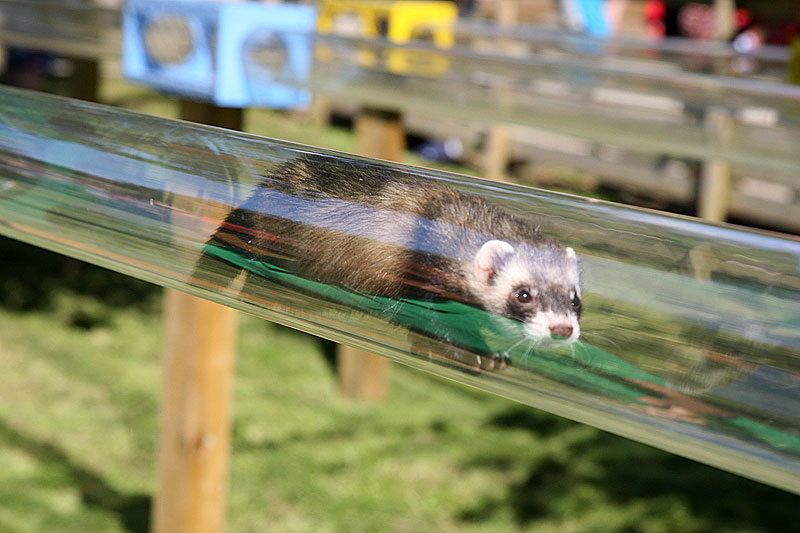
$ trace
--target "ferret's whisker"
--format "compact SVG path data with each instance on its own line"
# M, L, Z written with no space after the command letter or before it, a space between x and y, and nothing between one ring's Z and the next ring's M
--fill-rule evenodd
M602 340L611 345L616 349L620 349L620 346L613 340L610 337L596 333L583 333L582 336L589 340L593 338Z
M575 344L570 344L569 347L570 354L573 359L577 359L576 352L576 348Z
M518 341L514 343L511 347L509 347L507 351L510 352L517 348L519 345L526 341L527 341L527 339L523 337Z

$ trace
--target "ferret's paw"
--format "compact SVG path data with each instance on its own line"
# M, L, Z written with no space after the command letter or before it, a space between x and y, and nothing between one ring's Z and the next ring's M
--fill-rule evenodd
M476 362L480 369L487 371L502 370L511 364L510 357L507 352L504 352L499 354L496 353L482 356L478 356Z
M503 352L500 354L495 354L496 360L495 359L497 370L501 370L511 365L511 360L510 356L507 352Z

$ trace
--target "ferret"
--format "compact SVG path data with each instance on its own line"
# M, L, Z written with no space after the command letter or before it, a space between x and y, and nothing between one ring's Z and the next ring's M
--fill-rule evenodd
M553 347L578 340L582 307L579 267L574 250L540 234L539 230L475 196L442 185L419 183L400 171L368 163L316 155L304 155L283 164L265 176L251 197L230 213L207 243L236 249L253 257L263 257L309 279L339 286L361 293L392 298L444 298L457 300L522 323L528 342Z

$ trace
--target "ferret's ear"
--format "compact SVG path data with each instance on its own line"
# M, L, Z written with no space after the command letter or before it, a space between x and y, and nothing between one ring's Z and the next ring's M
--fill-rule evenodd
M475 262L476 273L479 280L484 283L489 283L501 268L510 255L514 253L514 247L510 244L504 241L496 240L492 240L485 243L480 249L476 255Z
M577 257L575 252L573 248L569 247L567 247L565 251L566 251L567 257L571 260L577 262Z

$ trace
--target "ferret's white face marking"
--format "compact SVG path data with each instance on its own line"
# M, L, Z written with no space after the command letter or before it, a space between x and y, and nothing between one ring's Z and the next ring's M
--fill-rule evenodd
M552 242L530 247L521 245L516 248L507 242L494 240L484 244L475 257L473 274L468 280L474 294L478 296L485 308L492 313L522 322L526 334L533 343L553 347L567 345L576 341L580 335L580 318L582 307L580 288L580 278L576 254L572 248L563 248Z
M525 333L537 344L554 347L567 345L576 341L580 335L580 326L578 318L575 313L566 314L549 311L544 311L536 314L530 319L525 322Z

